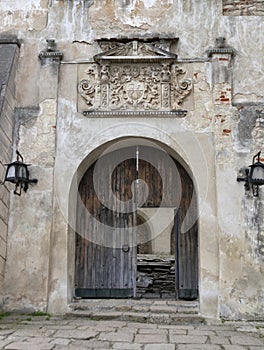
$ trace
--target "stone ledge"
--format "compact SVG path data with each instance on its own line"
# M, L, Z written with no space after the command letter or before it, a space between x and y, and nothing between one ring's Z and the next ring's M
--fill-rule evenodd
M208 57L211 57L215 54L228 54L232 56L236 55L235 54L235 49L231 48L214 48L207 50L206 54L207 52Z
M181 118L186 117L188 111L184 110L180 110L162 111L122 111L118 110L120 111L83 111L83 115L86 117L108 118L125 117L123 118L130 117L151 117L166 118L170 118L174 117Z

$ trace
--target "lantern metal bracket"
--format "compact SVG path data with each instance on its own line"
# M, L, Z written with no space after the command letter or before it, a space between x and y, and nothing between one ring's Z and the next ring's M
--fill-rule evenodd
M249 191L250 187L249 182L249 169L245 167L240 169L237 177L237 181L240 182L245 182L244 186L246 191Z
M240 182L245 182L244 186L245 188L245 192L249 192L251 188L254 197L258 197L259 195L259 186L264 185L264 163L262 163L260 157L261 151L259 151L253 158L252 163L250 166L246 167L240 169L237 177L237 181ZM255 176L255 173L256 169L259 173L260 171L260 176L258 177ZM257 157L257 162L256 160Z
M22 155L17 151L16 150L17 160L9 164L5 164L7 167L4 182L0 181L2 185L6 182L10 182L15 184L15 187L14 194L21 196L21 190L23 189L25 193L28 189L28 185L31 184L36 183L39 181L36 179L30 179L29 176L28 166L32 165L30 164L26 164L24 163Z

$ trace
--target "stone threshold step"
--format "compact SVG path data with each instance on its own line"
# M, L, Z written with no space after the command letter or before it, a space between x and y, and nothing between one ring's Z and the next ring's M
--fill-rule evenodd
M68 312L66 316L82 317L97 321L102 320L115 320L132 322L151 323L174 325L204 324L205 323L205 319L199 315L195 314L175 313L176 314L168 313L150 313L128 312L120 312L116 311L108 312L89 312L82 310Z
M181 303L159 304L151 303L147 304L139 303L120 303L116 306L114 303L104 302L106 303L100 302L96 303L94 301L90 303L88 302L78 302L70 304L69 307L71 311L85 311L89 313L98 312L128 312L151 313L160 313L173 314L177 313L188 314L199 314L199 305L196 303Z
M154 306L149 308L147 307L129 307L119 306L121 307L111 308L106 308L102 307L94 308L96 307L90 308L80 308L78 307L70 308L71 311L76 312L80 311L81 312L93 313L94 312L126 312L143 313L147 313L158 314L163 313L168 314L172 314L172 315L177 313L184 314L198 314L199 312L198 308L178 308L170 307L166 308L158 307L154 307Z

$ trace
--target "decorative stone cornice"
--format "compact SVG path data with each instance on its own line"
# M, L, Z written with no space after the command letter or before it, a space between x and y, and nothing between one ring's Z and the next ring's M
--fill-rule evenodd
M129 42L137 41L143 43L162 49L168 52L170 52L173 45L178 42L179 38L178 38L173 35L172 37L168 36L162 36L159 34L155 35L157 36L146 36L148 35L140 36L117 37L111 38L101 38L96 40L98 43L102 51L107 51L118 47L123 44L123 45Z
M40 52L39 56L39 60L40 58L41 62L44 62L48 60L57 61L61 61L63 57L63 53L60 51L56 49L56 45L55 40L51 39L47 39L47 49Z
M232 48L213 48L208 50L207 51L208 57L211 57L215 54L228 54L232 56L236 55L235 54L235 50Z
M209 48L206 52L209 58L216 54L227 54L233 56L234 56L236 52L235 49L229 46L226 46L225 40L227 40L223 37L220 37L216 39L216 46L212 48Z
M154 46L149 43L141 42L137 40L133 40L127 43L119 43L113 48L109 50L93 57L96 62L107 64L107 62L116 62L125 63L129 62L133 63L140 62L162 62L168 61L173 62L178 56L158 47Z
M173 117L182 118L186 116L187 114L187 110L172 110L170 111L83 111L83 115L87 117L97 117L112 118L116 118L120 117L124 118L128 117L153 117L166 118Z

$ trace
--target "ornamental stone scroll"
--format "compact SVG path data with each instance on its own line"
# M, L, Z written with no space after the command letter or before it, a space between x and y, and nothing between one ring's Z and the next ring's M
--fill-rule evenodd
M162 116L185 116L186 112L181 107L185 98L192 92L192 81L186 78L186 71L176 63L177 56L161 48L136 40L125 43L115 43L114 48L108 50L94 57L95 63L80 64L78 72L78 111L89 117L95 116L142 115L152 115L154 114Z

